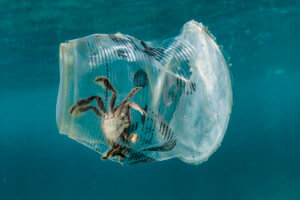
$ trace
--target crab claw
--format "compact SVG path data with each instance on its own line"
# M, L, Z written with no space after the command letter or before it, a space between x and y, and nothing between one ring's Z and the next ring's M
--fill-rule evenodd
M136 143L138 139L138 134L130 134L129 139L132 143Z

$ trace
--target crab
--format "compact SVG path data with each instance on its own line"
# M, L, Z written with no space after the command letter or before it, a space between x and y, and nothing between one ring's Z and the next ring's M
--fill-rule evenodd
M116 157L114 156L119 156L119 161L126 157L125 153L127 148L126 146L131 145L131 143L136 143L138 139L138 134L134 133L130 134L128 133L128 129L131 124L130 109L131 108L140 112L144 117L147 113L137 104L133 102L127 102L143 87L137 87L133 88L125 99L118 105L114 106L117 96L117 92L107 78L101 76L95 78L94 83L99 84L109 91L113 92L110 102L109 108L107 113L101 97L97 96L92 96L88 98L80 100L71 107L70 112L71 116L77 116L81 112L85 112L91 109L97 116L101 118L101 127L104 134L106 140L110 148L101 159L106 159ZM98 108L89 104L96 99ZM126 145L121 144L126 142Z

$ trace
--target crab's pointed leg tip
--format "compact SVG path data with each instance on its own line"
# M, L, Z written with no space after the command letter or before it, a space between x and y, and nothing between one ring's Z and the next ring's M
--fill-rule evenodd
M140 113L144 116L148 115L147 114L145 110L141 110Z
M104 76L97 76L95 79L95 80L102 81L108 80L109 79Z
M102 156L101 159L103 160L105 160L109 157L105 156Z
M76 106L72 106L69 111L69 114L74 117L76 117L78 115L79 111L77 107Z
M103 77L101 76L99 76L95 78L94 81L96 83L103 81Z

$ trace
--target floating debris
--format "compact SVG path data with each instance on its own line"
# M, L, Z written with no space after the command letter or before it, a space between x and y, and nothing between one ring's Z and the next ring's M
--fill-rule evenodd
M194 21L185 24L179 36L173 38L173 42L168 46L157 47L150 42L145 42L128 35L120 34L97 34L69 41L60 45L60 83L57 104L57 122L60 134L64 134L101 154L103 159L109 159L127 165L164 160L177 157L185 162L193 164L199 164L207 159L219 146L226 131L231 112L232 100L232 92L229 72L225 60L215 40L203 25Z

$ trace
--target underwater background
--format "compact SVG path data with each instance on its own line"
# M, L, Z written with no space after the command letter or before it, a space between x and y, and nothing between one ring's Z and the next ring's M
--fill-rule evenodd
M218 1L198 0L107 1L92 0L36 1L0 0L0 172L0 199L46 199L161 199L196 199L295 200L300 199L300 116L300 64L299 60L300 30L300 0L243 0L222 0ZM177 159L126 167L110 161L102 161L99 154L58 133L55 117L55 111L59 81L59 43L96 33L124 33L146 41L160 41L178 35L183 24L192 19L203 23L216 38L230 67L233 84L233 109L227 132L219 149L203 164L196 166L186 164Z

